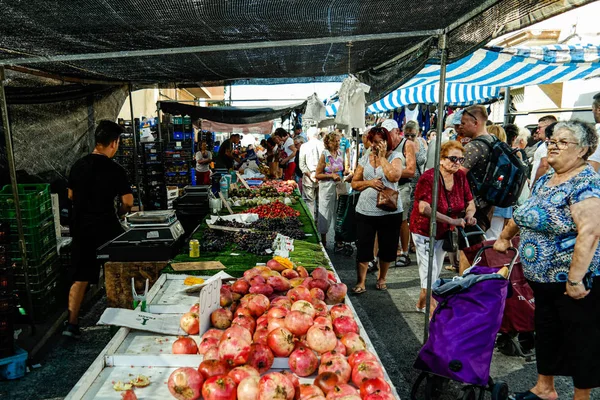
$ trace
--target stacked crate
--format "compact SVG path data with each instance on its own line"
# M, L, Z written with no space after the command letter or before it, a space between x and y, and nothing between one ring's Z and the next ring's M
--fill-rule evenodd
M43 322L57 309L58 301L64 280L57 253L56 233L54 223L49 185L45 184L25 184L18 186L22 222L25 240L25 248L27 255L29 290L32 300L35 322ZM16 215L11 186L5 186L0 192L0 219L8 222L10 230L8 254L15 265L15 287L18 303L23 307L27 307L27 294L21 253L19 249L19 238L16 221Z
M15 350L14 345L13 319L15 311L14 292L14 274L9 253L9 241L10 235L8 223L0 221L0 359L14 355Z

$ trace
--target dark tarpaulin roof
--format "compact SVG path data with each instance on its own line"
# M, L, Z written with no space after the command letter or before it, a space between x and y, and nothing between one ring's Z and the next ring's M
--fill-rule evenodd
M250 124L278 119L282 117L289 116L291 112L296 111L303 112L306 106L306 102L295 105L275 108L248 108L226 107L203 107L175 102L159 102L161 111L174 115L188 115L192 117L192 120L203 119L230 124Z
M193 53L116 58L115 54L103 59L28 63L27 67L51 73L86 79L142 83L167 82L200 83L206 86L234 82L239 79L315 79L346 74L350 71L372 87L368 100L377 100L398 87L437 53L428 51L436 46L436 34L448 32L450 61L463 57L494 37L515 30L592 1L588 0L451 0L222 0L60 0L53 1L39 0L4 0L0 17L0 63L21 58L62 56L177 48L196 46L244 44L243 48L205 52L200 49ZM284 45L280 47L253 48L256 44L290 40L320 39L309 45ZM377 35L421 31L421 36L384 39ZM340 36L353 42L350 54L345 42L332 43ZM363 41L356 35L372 35L371 40Z

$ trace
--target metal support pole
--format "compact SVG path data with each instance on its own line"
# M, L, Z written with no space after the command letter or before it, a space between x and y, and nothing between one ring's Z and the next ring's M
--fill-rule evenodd
M432 210L430 220L429 252L428 263L426 310L425 314L424 343L427 341L429 333L429 324L432 284L432 278L434 257L435 241L437 226L436 219L438 204L438 200L440 173L440 153L442 133L444 125L445 86L446 74L447 52L447 35L443 34L439 36L438 46L440 53L440 74L438 100L438 108L439 112L435 145L434 178L432 192Z
M160 142L162 138L161 121L161 114L160 101L158 101L157 104L157 123L158 141Z
M504 104L504 123L505 125L509 123L510 113L510 106L511 102L510 87L505 87Z
M138 131L139 127L136 127L133 108L132 93L132 85L131 82L128 86L131 121L132 126L133 130L133 141L134 145L133 154L134 181L136 187L138 200L138 206L141 211L143 207L141 195L140 182L138 172Z
M28 264L23 225L22 223L21 212L17 182L16 169L12 144L12 138L8 113L8 107L4 88L5 72L4 67L0 66L0 111L2 115L2 123L4 131L8 164L12 188L19 242L19 247L22 261L21 261L26 292L27 292L26 304L27 310L32 322L34 319L34 312L30 288L28 273Z

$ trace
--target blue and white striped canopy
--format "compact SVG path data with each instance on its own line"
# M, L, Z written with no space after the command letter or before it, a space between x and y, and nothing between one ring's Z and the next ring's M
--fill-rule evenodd
M447 66L445 105L454 106L463 106L486 102L498 98L502 87L520 87L569 81L600 75L600 46L590 45L553 45L533 48L507 48L493 47L478 50L472 54ZM426 65L420 72L401 87L368 107L367 113L375 113L387 111L411 104L436 104L438 99L440 65ZM337 111L337 102L327 107L327 114L333 116Z

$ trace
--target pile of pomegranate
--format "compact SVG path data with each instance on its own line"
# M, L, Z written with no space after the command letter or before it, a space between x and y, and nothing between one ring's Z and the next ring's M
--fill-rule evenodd
M228 287L224 285L221 294L221 307L211 314L212 327L200 337L199 345L192 337L181 337L173 343L173 354L203 354L203 360L198 368L180 368L173 372L168 381L169 390L176 399L193 400L202 397L206 400L236 399L241 400L392 400L391 387L384 379L383 369L375 355L367 350L351 309L342 302L346 294L346 285L336 282L335 275L323 268L316 268L311 275L298 268L298 276L287 278L269 267L256 267L245 272L243 277ZM182 317L181 326L189 334L198 334L197 313L196 307ZM275 357L287 357L290 371L270 372ZM315 376L313 383L300 384L299 377L305 377ZM329 309L326 303L335 304Z

